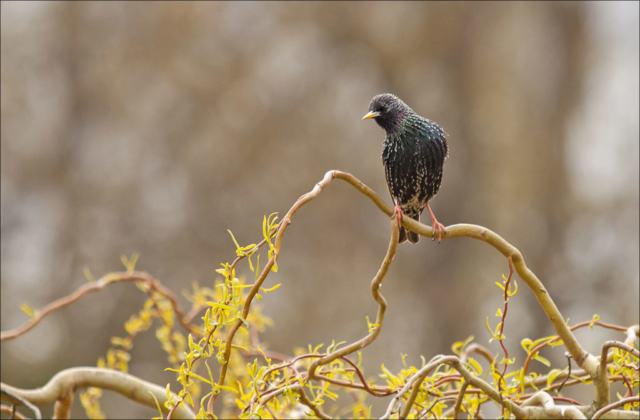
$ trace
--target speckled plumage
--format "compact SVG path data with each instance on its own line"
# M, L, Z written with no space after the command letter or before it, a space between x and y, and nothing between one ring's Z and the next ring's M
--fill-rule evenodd
M399 98L391 94L382 94L374 97L370 104L368 118L373 118L386 132L382 157L387 183L393 202L398 205L406 216L419 221L421 214L428 203L437 193L441 184L445 159L449 155L445 132L438 124L418 115ZM420 236L401 227L399 241L403 242L408 238L411 243L417 243ZM434 224L438 222L434 219Z

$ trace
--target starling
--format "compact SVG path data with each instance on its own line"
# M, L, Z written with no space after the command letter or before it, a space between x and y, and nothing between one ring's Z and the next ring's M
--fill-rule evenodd
M391 94L381 94L374 97L369 106L369 111L362 119L374 119L386 132L382 157L388 188L395 207L392 217L398 214L398 221L400 225L405 215L418 221L425 207L429 210L433 223L433 232L438 231L438 241L440 242L445 227L437 221L429 206L429 202L437 193L441 184L444 162L448 152L445 132L438 124L418 115L399 98ZM399 244L408 240L412 243L418 243L419 235L400 226Z

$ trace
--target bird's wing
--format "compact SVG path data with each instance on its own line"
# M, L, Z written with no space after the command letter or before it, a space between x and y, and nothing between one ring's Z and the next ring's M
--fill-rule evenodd
M394 173L393 175L392 171L392 164L391 160L394 158L390 155L390 151L386 145L386 138L385 140L385 148L383 149L382 158L384 172L387 189L392 200L392 206L396 206L396 199L392 192L392 187Z
M444 162L448 154L448 148L445 136L447 135L442 128L437 124L425 119L425 123L419 131L419 136L420 152L423 157L422 164L424 165L425 183L430 196L436 195L441 182Z

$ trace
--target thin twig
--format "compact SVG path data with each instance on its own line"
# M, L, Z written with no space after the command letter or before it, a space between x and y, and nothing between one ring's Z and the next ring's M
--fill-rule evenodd
M380 419L388 419L394 408L402 398L402 396L412 387L412 391L402 412L399 418L406 418L411 410L411 406L417 396L421 384L429 373L436 367L441 364L446 364L456 370L461 374L465 381L471 385L481 389L487 396L499 404L501 403L501 397L497 390L482 379L473 375L462 364L457 356L436 356L426 365L412 376L394 398L389 405L386 412ZM504 399L505 403L517 418L527 418L526 412L515 403L508 399Z
M17 411L16 410L16 406L14 405L9 406L5 405L0 405L0 412L5 413L10 415L10 419L26 419L28 418L21 413Z
M613 347L626 351L632 354L636 357L640 357L638 350L622 342L616 341L608 341L603 344L602 349L600 362L598 370L598 376L592 380L596 388L596 399L594 402L594 408L599 410L610 404L610 388L607 368L608 350Z
M462 385L459 392L454 408L453 415L453 419L459 419L460 417L460 411L464 398L465 392L467 388L469 385L469 383L465 381Z
M326 381L344 387L364 390L370 394L377 397L382 397L390 395L396 391L392 389L383 387L374 390L367 383L363 373L356 363L345 356L340 357L340 359L345 361L352 366L362 384L359 384L328 377L323 375L316 374L319 380ZM305 354L296 357L285 363L284 364L271 367L264 372L260 380L264 380L267 376L275 371L291 366L300 360L307 358L321 358L327 356L326 354Z
M435 418L437 418L435 414L431 412L436 405L443 401L452 400L457 400L457 398L453 397L439 397L427 408L421 409L417 416L417 419L420 419L424 416L430 414ZM414 405L420 405L418 404L414 402Z
M633 396L633 387L630 381L627 377L623 375L623 380L627 388L627 391L624 397L625 398L627 398Z
M566 376L564 380L561 384L557 391L558 395L560 393L567 381L571 375L572 364L571 361L571 356L568 352L564 352L567 359L568 367L568 371Z
M17 393L11 391L14 390L20 391L22 390L8 386L7 386L0 382L0 397L2 401L8 402L12 404L14 412L17 406L24 406L30 409L34 414L33 418L38 419L43 418L39 409L36 404L33 403L28 399Z
M461 363L466 363L468 358L471 354L476 353L484 357L490 365L493 365L495 357L492 354L487 348L481 345L476 343L472 343L466 347L460 358Z
M160 282L145 272L135 271L128 272L118 272L108 274L96 281L84 284L71 294L65 297L59 299L47 305L42 309L35 311L35 316L27 323L20 327L0 333L0 341L6 341L14 339L29 331L47 316L77 301L89 293L97 292L114 283L144 281L153 289L167 297L170 301L180 323L185 329L193 332L193 326L186 322L182 311L173 292L161 285Z
M305 405L311 409L318 418L325 419L330 419L331 417L326 414L315 404L311 402L304 391L304 387L301 387L298 391L300 398L301 403Z
M409 378L402 389L396 394L389 404L386 413L379 419L388 419L400 404L405 393L412 389L413 390L406 403L400 415L400 418L406 418L416 398L422 383L428 374L445 360L458 358L454 356L442 357L444 356L437 356Z
M326 414L319 409L314 403L310 401L304 391L304 387L300 384L296 384L292 385L287 385L272 391L265 395L263 397L257 407L251 414L257 414L263 406L266 407L268 402L272 399L282 394L287 390L295 391L299 394L300 402L312 410L317 417L323 419L330 419L331 417Z
M599 410L593 415L592 420L596 420L600 418L605 414L610 411L627 404L636 402L640 401L640 396L634 396L617 401L606 406Z
M215 324L208 334L202 347L205 352L211 344L211 340L218 327L221 314L218 313L215 320ZM193 358L189 364L186 376L186 381L188 382L190 376L189 372L191 372L196 362L202 358L202 354L200 353ZM249 254L243 254L237 256L229 267L228 272L232 274L238 262L247 257ZM228 305L233 297L233 291L229 289L229 292L223 304ZM265 238L255 246L255 249L259 249L269 241ZM213 393L209 401L211 404L217 394L215 387L214 388ZM190 320L198 313L192 310L187 318ZM276 233L275 229L273 233L269 232L270 237L273 237ZM168 416L168 420L172 417L173 411L171 411ZM227 343L227 348L231 349L231 342ZM275 225L279 227L282 222ZM186 395L179 401L183 401ZM246 313L243 317L243 320L246 316ZM201 337L202 333L197 335ZM223 366L226 366L225 362ZM208 411L212 413L212 410ZM225 368L225 374L226 372L226 367ZM240 327L238 326L236 330Z
M637 358L640 358L640 351L627 344L614 340L608 341L603 344L602 349L601 362L604 361L606 365L607 354L609 349L613 347L618 348L631 354Z
M622 326L611 324L606 323L599 321L585 321L569 327L570 330L573 331L587 326L596 325L601 327L618 331L628 331L630 330ZM538 345L531 350L529 354L525 360L524 367L524 375L526 375L528 371L529 365L533 357L542 349L560 340L560 336L556 336ZM635 327L630 327L631 330Z
M504 337L503 333L508 309L509 293L509 288L512 277L514 271L513 267L512 258L508 256L509 273L504 286L504 308L500 325L499 342L505 354L504 366L498 382L498 392L500 393L502 418L503 417L504 419L505 411L504 399L502 393L502 382L507 369L508 364L509 354L507 349L503 342Z

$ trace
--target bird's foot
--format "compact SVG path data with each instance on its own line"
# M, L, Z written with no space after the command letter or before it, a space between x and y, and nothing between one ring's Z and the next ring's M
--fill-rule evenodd
M443 232L447 233L446 232L446 229L444 225L438 222L430 207L428 203L426 206L432 218L433 223L432 226L432 241L436 241L435 240L434 236L437 229L438 233L438 243L440 243L442 238Z
M392 215L391 214L391 219L392 219L397 216L398 226L399 229L402 225L404 218L404 214L402 210L399 205L399 204L396 203L396 206Z
M438 243L442 242L441 241L443 232L447 233L446 232L446 230L445 226L434 219L432 227L432 241L435 241L435 238L433 238L434 233L435 234L437 228L438 232Z

